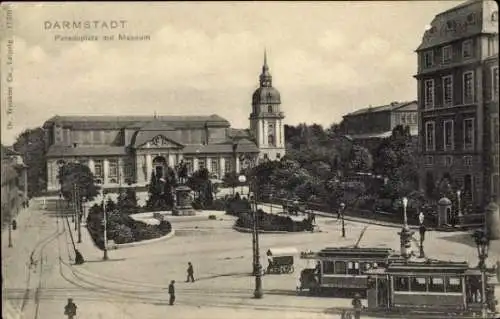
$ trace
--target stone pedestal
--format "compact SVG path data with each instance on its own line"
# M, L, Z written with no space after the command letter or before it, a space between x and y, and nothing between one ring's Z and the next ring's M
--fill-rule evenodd
M486 229L490 239L493 240L500 239L500 213L499 206L493 202L492 202L486 207L485 212L485 223Z
M414 233L414 232L409 229L408 226L404 226L400 232L397 233L400 237L400 254L405 258L409 258L412 254L411 240Z
M452 204L451 202L448 198L444 197L438 201L438 227L441 227L446 224L449 224L449 217L451 214L451 210Z
M195 215L195 211L192 206L191 189L184 185L183 185L176 188L175 191L176 198L174 208L173 206L172 214L175 216L190 216Z

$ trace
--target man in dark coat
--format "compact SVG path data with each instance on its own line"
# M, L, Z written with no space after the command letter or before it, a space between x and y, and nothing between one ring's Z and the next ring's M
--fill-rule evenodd
M169 305L174 305L175 299L175 285L174 287L175 282L173 279L169 285L168 290L168 292L170 297L169 300Z
M73 303L73 299L69 298L68 301L67 305L65 306L64 313L67 317L69 319L73 319L76 315L77 306Z
M361 318L361 314L362 306L360 294L356 293L352 301L352 305L354 309L354 317L355 319L359 319Z
M188 262L187 277L187 278L186 282L190 282L189 281L193 282L195 281L194 278L194 272L193 267L191 263L192 262Z

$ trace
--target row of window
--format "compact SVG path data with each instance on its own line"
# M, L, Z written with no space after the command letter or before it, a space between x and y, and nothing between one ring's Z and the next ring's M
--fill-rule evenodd
M444 120L443 125L443 150L448 151L455 150L455 121L451 119L449 120ZM474 150L474 135L475 131L474 118L463 119L463 150ZM425 124L426 141L425 146L426 151L436 151L435 134L435 121L427 121ZM494 116L491 120L491 140L493 145L500 145L500 131L499 118Z
M394 276L394 290L401 292L439 292L446 293L450 292L455 293L462 293L462 280L458 277L428 277L406 276Z
M198 158L198 170L200 169L207 168L207 161L211 161L210 162L209 172L216 174L218 177L220 174L220 170L221 168L219 158L207 158L209 159L202 158ZM184 157L183 161L184 161L187 167L188 174L192 174L194 171L194 159L191 157ZM224 159L224 172L233 172L233 159L228 157Z
M433 109L436 105L441 105L444 107L448 107L458 104L454 100L454 95L453 90L454 86L453 81L453 75L450 75L442 77L442 105L435 102L435 80L433 79L424 80L424 105L425 109ZM475 91L474 71L468 71L463 73L462 90L463 97L462 104L470 104L475 102ZM499 79L498 66L496 66L491 68L492 83L491 100L498 100L499 92Z
M465 60L474 57L473 44L472 39L469 39L462 42L461 51L461 57ZM447 45L441 48L441 64L447 64L453 61L453 49L452 45ZM436 61L434 54L434 51L430 50L423 53L423 64L424 68L430 68L434 66Z
M474 150L474 135L475 131L474 118L463 119L463 150ZM455 150L454 139L454 120L445 120L443 124L443 150ZM425 151L436 151L436 138L435 121L426 121L425 124Z
M360 275L364 271L373 267L377 267L375 263L365 262L361 262L335 261L323 261L323 274L341 274L356 275Z
M413 112L415 113L401 113L400 116L400 123L403 125L413 124L417 124L418 120L418 118L417 113Z

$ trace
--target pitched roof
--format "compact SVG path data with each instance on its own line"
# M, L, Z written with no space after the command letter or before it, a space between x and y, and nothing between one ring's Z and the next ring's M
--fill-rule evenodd
M233 153L233 143L221 143L219 144L209 144L205 145L199 144L190 144L186 145L182 152L185 154L208 153ZM238 153L258 153L259 151L256 145L252 142L246 139L241 139L236 144L238 145L236 151Z
M115 156L126 155L127 151L126 147L122 146L81 146L75 147L67 146L53 145L49 147L46 156L49 157L62 157L85 156Z
M204 127L205 125L209 127L229 127L230 123L225 119L217 115L213 114L208 116L122 116L55 116L46 121L42 127L46 128L50 127L54 124L59 124L65 127L70 127L74 129L89 130L108 130L128 128L129 129L139 129L151 122L165 122L173 128L198 127Z
M390 104L372 107L371 106L369 107L357 110L346 115L343 117L354 116L369 113L380 112L389 111L393 111L406 106L413 104L415 104L415 111L417 110L418 104L417 106L417 101L408 101L404 102L391 102Z
M9 156L16 156L21 155L21 154L15 151L10 147L7 147L3 145L0 145L0 151L2 160L3 159Z

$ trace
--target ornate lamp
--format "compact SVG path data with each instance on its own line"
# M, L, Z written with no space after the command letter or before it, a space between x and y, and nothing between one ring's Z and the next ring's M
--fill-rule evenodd
M246 179L247 180L245 175L241 174L240 176L239 174L238 180L241 185L241 193L243 196L243 184L246 183Z
M489 239L485 231L481 230L478 230L474 232L473 237L475 241L477 248L478 253L479 263L478 267L482 269L483 268L485 267L485 261L488 256L489 244Z

